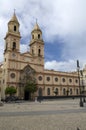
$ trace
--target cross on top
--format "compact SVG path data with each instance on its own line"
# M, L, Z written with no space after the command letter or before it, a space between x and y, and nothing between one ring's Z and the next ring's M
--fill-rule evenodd
M36 25L37 23L37 17L36 19Z
M14 9L14 15L16 10L17 9Z

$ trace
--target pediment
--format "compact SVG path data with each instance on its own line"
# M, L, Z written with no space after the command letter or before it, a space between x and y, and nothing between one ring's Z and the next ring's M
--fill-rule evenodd
M27 66L23 69L24 73L29 74L36 72L33 70L35 69L32 69L29 65Z
M22 74L27 75L31 76L29 75L34 75L35 71L30 65L25 66L22 70L21 73Z

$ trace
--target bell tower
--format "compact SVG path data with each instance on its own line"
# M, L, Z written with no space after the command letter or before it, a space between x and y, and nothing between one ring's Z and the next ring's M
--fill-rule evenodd
M19 52L20 50L20 38L21 38L19 30L19 25L20 27L18 20L16 16L15 11L14 12L13 17L11 19L8 23L8 33L7 31L6 35L4 39L5 39L5 48L4 53L9 52L7 51L11 51L12 53L12 51Z
M31 37L30 46L30 52L35 59L36 59L38 65L39 64L40 64L44 66L44 42L42 38L42 32L38 24L37 25L37 21L31 33Z
M5 96L5 88L8 86L13 86L17 87L18 85L18 83L19 77L18 77L20 72L19 71L19 64L18 60L19 62L20 52L20 41L21 35L20 37L19 27L20 25L16 16L15 11L12 17L8 23L8 30L4 39L5 39L5 44L4 55L3 70L3 90L2 94L4 98Z

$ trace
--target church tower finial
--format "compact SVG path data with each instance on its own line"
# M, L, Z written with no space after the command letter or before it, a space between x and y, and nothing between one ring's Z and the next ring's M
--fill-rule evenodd
M15 16L16 9L14 9L14 14Z
M36 23L37 25L37 20L38 20L36 17Z

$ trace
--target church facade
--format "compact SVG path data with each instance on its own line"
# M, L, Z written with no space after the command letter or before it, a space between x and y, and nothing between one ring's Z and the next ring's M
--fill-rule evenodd
M14 86L17 90L17 94L16 95L21 99L28 99L28 94L30 93L27 93L24 91L25 77L29 75L33 74L37 82L37 85L38 89L36 93L34 93L34 96L55 96L55 91L57 92L56 96L66 96L67 94L70 95L79 95L79 83L77 73L73 72L62 72L51 70L46 70L44 67L44 46L45 46L44 42L42 38L42 32L38 24L36 23L31 33L31 40L29 46L30 46L30 50L29 52L21 53L20 50L20 42L21 36L19 31L19 27L20 25L15 13L14 12L13 16L8 23L8 30L4 39L5 39L4 57L4 61L0 66L0 82L1 98L4 99L5 97L5 91L6 87L10 86Z

